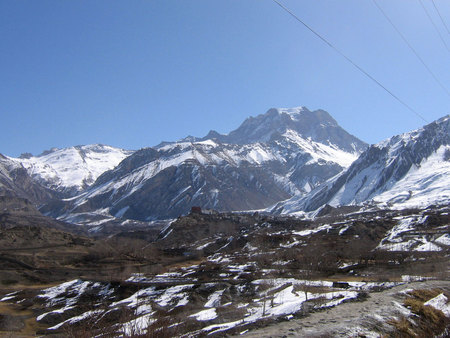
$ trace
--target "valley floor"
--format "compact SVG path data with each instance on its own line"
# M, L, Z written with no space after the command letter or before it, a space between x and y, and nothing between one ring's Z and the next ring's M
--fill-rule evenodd
M413 332L420 332L419 337L432 337L450 329L450 280L449 276L450 232L450 210L447 205L420 210L374 210L340 214L335 209L313 220L248 213L192 214L175 220L162 229L136 229L101 238L84 237L41 225L42 219L4 216L0 231L0 336L24 337L37 335L131 337L161 337L190 337L244 335L251 337L304 337L325 336L410 337Z

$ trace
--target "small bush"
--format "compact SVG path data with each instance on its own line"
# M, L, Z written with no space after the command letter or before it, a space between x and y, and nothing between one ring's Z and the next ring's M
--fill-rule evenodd
M395 333L394 337L412 337L416 336L415 331L411 326L412 326L408 319L404 317L403 317L399 320L391 320L387 323L395 327Z

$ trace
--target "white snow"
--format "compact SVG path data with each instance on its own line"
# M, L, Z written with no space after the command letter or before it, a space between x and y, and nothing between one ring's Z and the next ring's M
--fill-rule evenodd
M54 302L58 300L58 296L59 296L65 293L70 289L76 289L79 291L84 288L86 287L88 282L83 282L78 279L76 279L71 281L63 283L54 287L52 287L42 290L43 293L38 295L37 297L42 298L46 298L50 301L50 305L53 305Z
M49 328L47 329L50 330L54 330L58 329L67 323L72 324L86 319L95 315L99 314L103 312L102 310L94 310L92 311L88 311L78 316L73 317L56 325Z
M427 131L432 130L437 133L436 138L443 137L443 142L448 135L448 125L449 117L447 116L435 125L393 137L374 146L371 152L363 154L361 158L356 161L358 165L349 172L343 172L325 182L306 196L295 196L275 207L284 214L292 214L311 207L311 201L318 197L326 194L334 186L335 192L324 202L332 206L349 205L360 205L366 202L380 204L384 207L399 209L420 207L424 208L430 205L448 205L450 201L450 161L445 159L450 150L450 145L446 144L442 145L418 164L412 164L407 173L401 178L390 176L390 169L394 164L398 167L411 164L409 151L413 148L414 143L419 141L430 142L435 142L427 139L428 135ZM323 148L319 147L315 154L322 153ZM333 185L338 182L341 178L339 187ZM375 155L375 158L368 158L370 154ZM379 157L377 153L377 147L379 151ZM328 149L324 152L329 153Z
M204 249L210 245L214 243L215 243L215 241L212 241L208 242L197 247L196 250L200 250Z
M446 245L444 244L449 235L445 234L434 240L424 235L420 235L414 234L416 230L416 226L424 223L427 217L415 216L410 216L403 218L400 217L398 222L391 230L387 232L386 237L382 239L376 249L382 250L393 251L441 251L443 248L433 242ZM413 235L409 234L413 233Z
M1 300L0 298L0 302L2 302L10 300L15 298L17 296L7 296L3 297Z
M260 298L254 299L252 303L239 306L246 308L247 314L240 320L225 323L209 325L201 330L212 334L230 329L231 328L255 322L261 319L273 316L291 315L301 310L303 304L306 300L306 295L304 291L294 291L294 285L327 286L331 287L333 283L326 281L309 281L290 279L278 279L271 279L269 282L271 286L268 290L260 293ZM314 293L308 292L308 300L320 298L325 298L327 301L319 307L328 307L335 306L349 299L356 298L359 292L353 291L335 291L337 292L319 293ZM268 280L259 280L252 282L257 285L268 283ZM270 294L279 287L283 287L280 291Z
M410 218L405 218L400 220L392 229L388 231L387 236L380 242L386 242L384 241L393 242L397 242L397 243L402 241L402 239L400 236L402 233L410 231L414 229L415 228L414 223L415 225L416 218L414 217L408 217Z
M211 147L215 147L219 145L218 144L212 140L210 139L206 140L197 142L195 142L195 144L211 146Z
M304 138L299 135L296 131L289 129L283 135L286 139L293 143L305 152L311 155L313 159L309 162L313 163L317 162L321 160L328 162L332 162L336 163L345 168L349 167L357 158L359 154L355 153L349 153L340 149L334 145L327 145Z
M194 314L189 316L190 317L194 317L199 321L208 321L217 318L216 308L211 308L209 309L203 310L198 312Z
M225 289L221 290L219 290L215 292L209 296L207 301L204 306L208 308L216 307L220 305L220 299Z
M304 301L306 301L306 295L302 292L293 292L293 286L291 285L284 289L274 295L273 302L274 306L270 308L268 312L272 315L281 315L294 313L300 310Z
M338 234L341 235L343 235L349 228L349 226L346 226L340 229Z
M62 308L52 311L47 312L40 315L36 317L37 322L38 321L41 321L43 319L48 315L54 313L60 314L64 313L64 312L69 310L75 308L75 306L66 306Z
M292 120L297 121L298 121L299 115L306 110L306 108L302 106L298 106L300 107L286 108L278 108L276 109L280 112L278 113L283 113L288 114L291 118Z
M148 326L155 322L156 320L152 318L152 314L148 314L144 315L129 321L121 325L121 329L125 335L126 336L144 335L147 331Z
M428 241L424 238L421 238L422 244L421 244L413 249L413 251L441 251L442 249L441 247L435 244Z
M420 276L406 275L402 275L402 281L405 282L409 282L422 281L427 279L426 277Z
M136 307L140 305L142 305L143 299L144 301L146 297L149 298L154 296L159 293L156 291L154 287L150 287L150 288L141 289L129 297L124 299L120 301L115 302L110 305L111 307L115 307L119 305L126 305L129 307Z
M442 311L445 315L445 316L450 317L450 304L448 301L447 297L443 294L442 293L440 294L434 298L427 301L424 305L432 306L434 308Z
M218 324L209 325L195 332L209 334L252 323L269 317L290 316L302 310L303 305L306 300L314 300L314 308L323 308L335 306L349 299L356 298L359 290L369 290L375 287L392 286L396 283L354 282L348 282L350 290L343 290L335 291L332 281L316 280L299 280L292 278L270 278L253 281L255 295L253 299L248 299L246 303L234 304L244 313L240 319L225 323L221 320ZM110 304L108 310L91 310L60 322L49 329L52 330L58 329L66 324L70 324L85 320L91 317L98 318L123 306L130 308L137 317L125 323L117 324L117 332L124 334L145 334L148 326L155 321L154 314L154 304L163 307L169 312L179 306L188 304L190 292L194 284L173 285L171 286L163 286L144 288L127 298ZM87 286L81 280L74 280L43 291L41 297L48 298L47 303L64 294L63 307L40 315L37 319L41 321L50 314L63 314L78 305L72 302L74 292L76 298L89 288L100 288L100 292L108 296L108 290L99 283L91 283ZM199 308L194 302L185 308L188 312L185 317L190 317L200 322L208 322L219 318L220 310L233 303L221 304L221 299L227 288L211 291L203 308ZM183 271L161 274L160 277L171 277L176 278L199 267L196 265L188 267L183 267ZM230 270L241 271L254 263L241 264L229 265ZM212 282L203 285L207 288L215 288L221 283ZM242 291L247 287L245 283L236 285L237 291ZM133 277L143 278L142 273ZM330 292L323 291L326 288L330 288ZM315 293L315 287L320 287ZM311 287L306 290L303 286Z
M294 235L303 236L307 236L321 231L328 230L332 228L330 225L326 224L325 225L319 226L320 227L314 229L310 229L299 231L292 231L293 236Z
M55 150L45 155L34 157L28 159L12 158L11 159L23 165L32 177L36 177L48 187L63 190L69 188L81 189L87 185L92 184L102 173L115 167L125 158L133 152L104 145L87 145Z
M416 241L414 240L408 240L408 241L396 243L387 243L377 247L377 249L380 249L388 251L410 251L412 247L416 244Z
M374 201L382 203L389 203L395 208L426 207L432 204L446 204L450 203L450 161L445 161L444 156L445 152L450 150L450 146L441 146L437 151L427 158L422 161L418 167L412 166L408 173L402 179L397 182L387 191L375 197Z
M436 242L443 245L450 246L450 236L449 234L445 234L441 236L436 239L435 242Z
M192 283L187 285L179 285L167 288L161 295L154 300L157 304L164 307L169 305L177 301L175 307L186 305L188 302L188 294L184 291L193 287Z

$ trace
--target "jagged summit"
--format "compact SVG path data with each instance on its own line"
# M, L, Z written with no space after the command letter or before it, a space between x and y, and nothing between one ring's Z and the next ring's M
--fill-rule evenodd
M296 107L292 108L271 108L266 113L253 117L248 118L236 129L225 135L212 130L204 138L194 138L189 141L200 141L211 139L222 143L237 144L245 144L261 142L266 143L278 138L282 135L291 130L298 134L302 138L307 139L327 145L333 145L348 152L360 152L366 148L367 144L350 134L340 127L334 118L327 112L321 109L312 111L305 107Z

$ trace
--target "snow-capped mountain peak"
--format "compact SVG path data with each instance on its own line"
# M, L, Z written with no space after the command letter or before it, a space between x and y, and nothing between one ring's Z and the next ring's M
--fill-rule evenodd
M54 148L37 156L26 156L26 158L9 158L22 165L34 179L44 186L51 189L71 195L79 192L91 184L104 172L113 168L118 164L126 157L132 154L133 152L105 145L98 144L77 146L62 149Z
M289 115L292 120L298 120L300 114L305 111L309 111L308 110L306 107L300 106L301 107L285 108L273 108L279 112L279 114L285 114Z
M62 217L69 219L73 215L91 208L93 212L107 211L114 216L145 221L157 218L175 217L189 211L192 206L222 210L247 210L260 209L296 194L305 194L322 182L340 172L351 164L365 146L363 142L344 131L328 113L320 110L312 112L304 107L272 109L265 113L245 120L238 129L225 136L213 131L203 138L188 137L176 142L164 142L153 148L144 148L131 155L113 169L101 175L96 182L75 199L66 200L70 205L64 208Z

